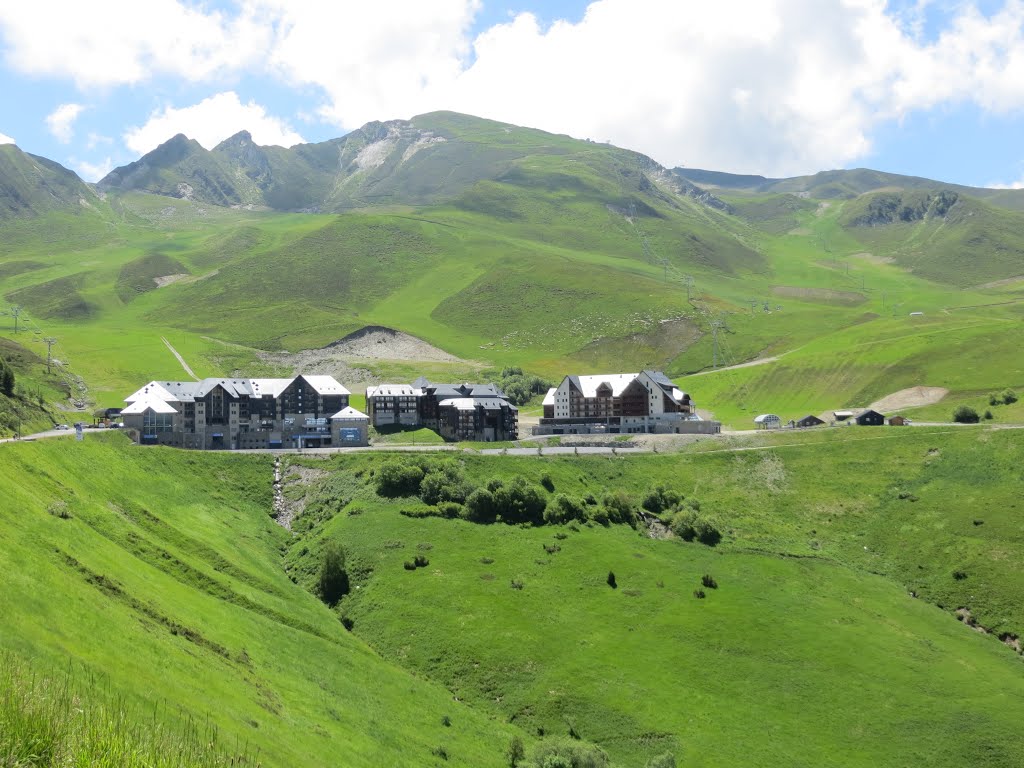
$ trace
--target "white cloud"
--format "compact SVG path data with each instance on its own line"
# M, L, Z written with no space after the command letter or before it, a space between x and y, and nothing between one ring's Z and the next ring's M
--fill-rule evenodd
M61 142L67 144L72 140L74 123L85 108L82 104L67 103L58 106L52 113L45 118L45 122L50 133Z
M191 81L207 79L221 72L236 70L252 63L265 49L270 29L244 11L231 17L219 12L208 13L178 0L104 0L101 7L72 0L52 0L48 2L0 3L0 28L6 41L6 60L9 66L23 73L73 79L80 87L140 83L155 74L172 74Z
M101 144L105 145L109 145L113 143L113 138L93 132L89 132L86 147L91 151Z
M450 109L636 148L665 163L786 176L849 164L869 153L875 128L914 112L970 102L985 112L1005 113L1024 110L1024 0L1006 0L987 16L971 2L908 1L899 6L876 0L594 0L579 23L560 21L543 28L531 14L519 14L471 39L472 24L483 0L397 0L377 4L343 0L236 0L228 12L185 0L105 0L104 11L68 0L63 3L0 3L0 26L8 65L24 73L73 79L80 87L137 83L162 75L193 81L271 74L321 97L318 105L303 110L342 128L439 109ZM301 140L285 122L227 92L185 109L165 109L125 135L132 149L145 152L180 130L209 146L245 126L259 143L289 144Z
M0 132L0 145L7 144L16 144L15 139Z
M88 182L96 182L103 178L115 167L113 161L109 156L98 163L94 164L87 161L73 161L73 167L82 179Z
M342 127L357 127L365 122L415 114L437 108L437 94L448 89L466 65L471 51L469 32L474 17L481 5L480 0L393 0L385 4L346 2L331 0L250 0L248 7L255 17L274 19L275 34L267 65L290 82L318 86L327 94L327 102L320 111L321 116Z
M225 139L242 130L248 130L257 144L291 146L305 140L283 120L267 114L265 108L253 101L243 105L235 92L229 91L214 95L192 106L181 108L168 107L153 113L143 126L130 129L124 135L126 146L140 154L145 154L180 132L197 141L207 149L211 149Z

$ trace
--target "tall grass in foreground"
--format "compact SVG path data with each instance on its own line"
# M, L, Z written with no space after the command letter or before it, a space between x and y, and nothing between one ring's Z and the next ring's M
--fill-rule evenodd
M91 692L85 698L70 675L54 678L40 676L23 661L7 653L0 653L0 768L56 767L131 768L207 768L233 766L243 768L260 766L258 758L247 750L229 750L219 743L217 731L212 725L177 719L170 712L144 712L104 693Z

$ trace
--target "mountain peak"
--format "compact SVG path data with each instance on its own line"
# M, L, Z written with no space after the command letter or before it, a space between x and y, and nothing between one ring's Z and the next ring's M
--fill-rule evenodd
M214 151L236 147L242 147L255 144L249 131L244 129L219 143L214 149Z

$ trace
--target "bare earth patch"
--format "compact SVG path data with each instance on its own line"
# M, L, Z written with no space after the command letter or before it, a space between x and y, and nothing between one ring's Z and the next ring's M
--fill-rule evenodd
M851 258L857 259L875 264L891 264L895 262L894 258L877 256L869 252L862 252L860 253L852 254Z
M940 402L948 393L948 389L940 387L915 386L892 393L876 401L868 407L882 413L909 408L931 405Z
M158 289L179 282L185 282L189 283L196 282L203 280L218 274L219 270L214 270L206 274L198 276L192 275L188 273L182 273L163 276L153 278Z
M351 390L370 384L380 383L369 370L361 365L369 361L388 361L461 364L472 367L476 364L447 353L423 340L400 331L380 326L368 326L324 347L294 352L258 353L261 359L271 364L289 369L296 373L321 373L335 376Z
M862 294L857 292L818 288L787 286L776 286L771 290L774 295L798 299L824 301L851 305L864 302L867 298Z

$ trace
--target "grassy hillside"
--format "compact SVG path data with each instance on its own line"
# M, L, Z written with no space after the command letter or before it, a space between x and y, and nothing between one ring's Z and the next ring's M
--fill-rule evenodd
M4 472L0 474L0 568L7 575L0 603L0 647L30 662L40 677L51 677L73 666L77 678L125 702L132 712L143 709L154 726L174 727L186 718L216 727L224 745L243 745L265 765L502 765L503 751L515 729L496 723L455 701L441 686L411 675L384 660L344 629L334 613L287 578L280 562L290 536L270 518L271 460L267 457L220 456L134 449L121 435L89 435L81 444L71 439L2 445Z
M606 749L616 765L640 766L656 755L673 752L679 766L978 764L1012 767L1024 757L1018 725L1022 705L1021 656L998 639L1024 634L1024 584L1014 564L1024 554L1014 489L1023 457L1019 436L1011 432L901 430L893 428L758 438L731 446L769 450L720 451L721 444L700 443L714 452L665 456L524 458L464 456L456 460L470 485L519 476L573 498L622 488L637 502L657 483L682 493L725 534L719 546L649 538L627 526L589 523L527 527L403 515L424 506L417 498L384 499L374 490L380 457L348 456L304 464L329 474L289 490L304 499L314 526L304 537L343 543L361 586L339 606L357 634L394 662L444 683L463 701L533 732L580 735ZM301 551L306 539L293 547L288 559L301 582L309 583L314 571ZM989 632L974 631L954 616L956 610ZM415 555L427 559L425 567L408 569ZM701 586L705 574L718 586Z
M370 324L402 330L462 359L460 363L358 360L359 375L380 379L427 369L440 378L515 365L554 380L569 372L662 368L675 377L783 354L778 363L696 379L686 384L700 405L736 427L762 411L786 411L789 416L866 402L907 386L947 386L950 402L1020 384L1021 355L1010 341L1024 290L1024 247L1016 233L1019 213L987 203L970 190L866 171L824 173L817 181L849 186L849 194L829 195L819 184L751 191L749 179L710 199L688 181L627 150L449 113L432 113L406 122L371 124L342 140L290 150L258 147L240 133L212 152L182 145L180 156L201 165L213 156L232 183L286 200L302 167L336 175L306 185L321 202L297 207L346 209L345 215L268 213L137 192L111 191L94 216L59 212L5 222L0 257L0 296L20 304L42 333L58 338L70 370L88 381L98 405L116 405L143 380L185 376L168 343L201 375L284 372L289 363L261 358L261 353L322 348ZM168 162L147 161L131 173L153 173L168 182L176 155L165 148ZM969 369L955 362L965 353L978 363ZM957 199L936 209L944 189ZM970 346L955 353L949 338ZM716 342L710 328L725 322Z

